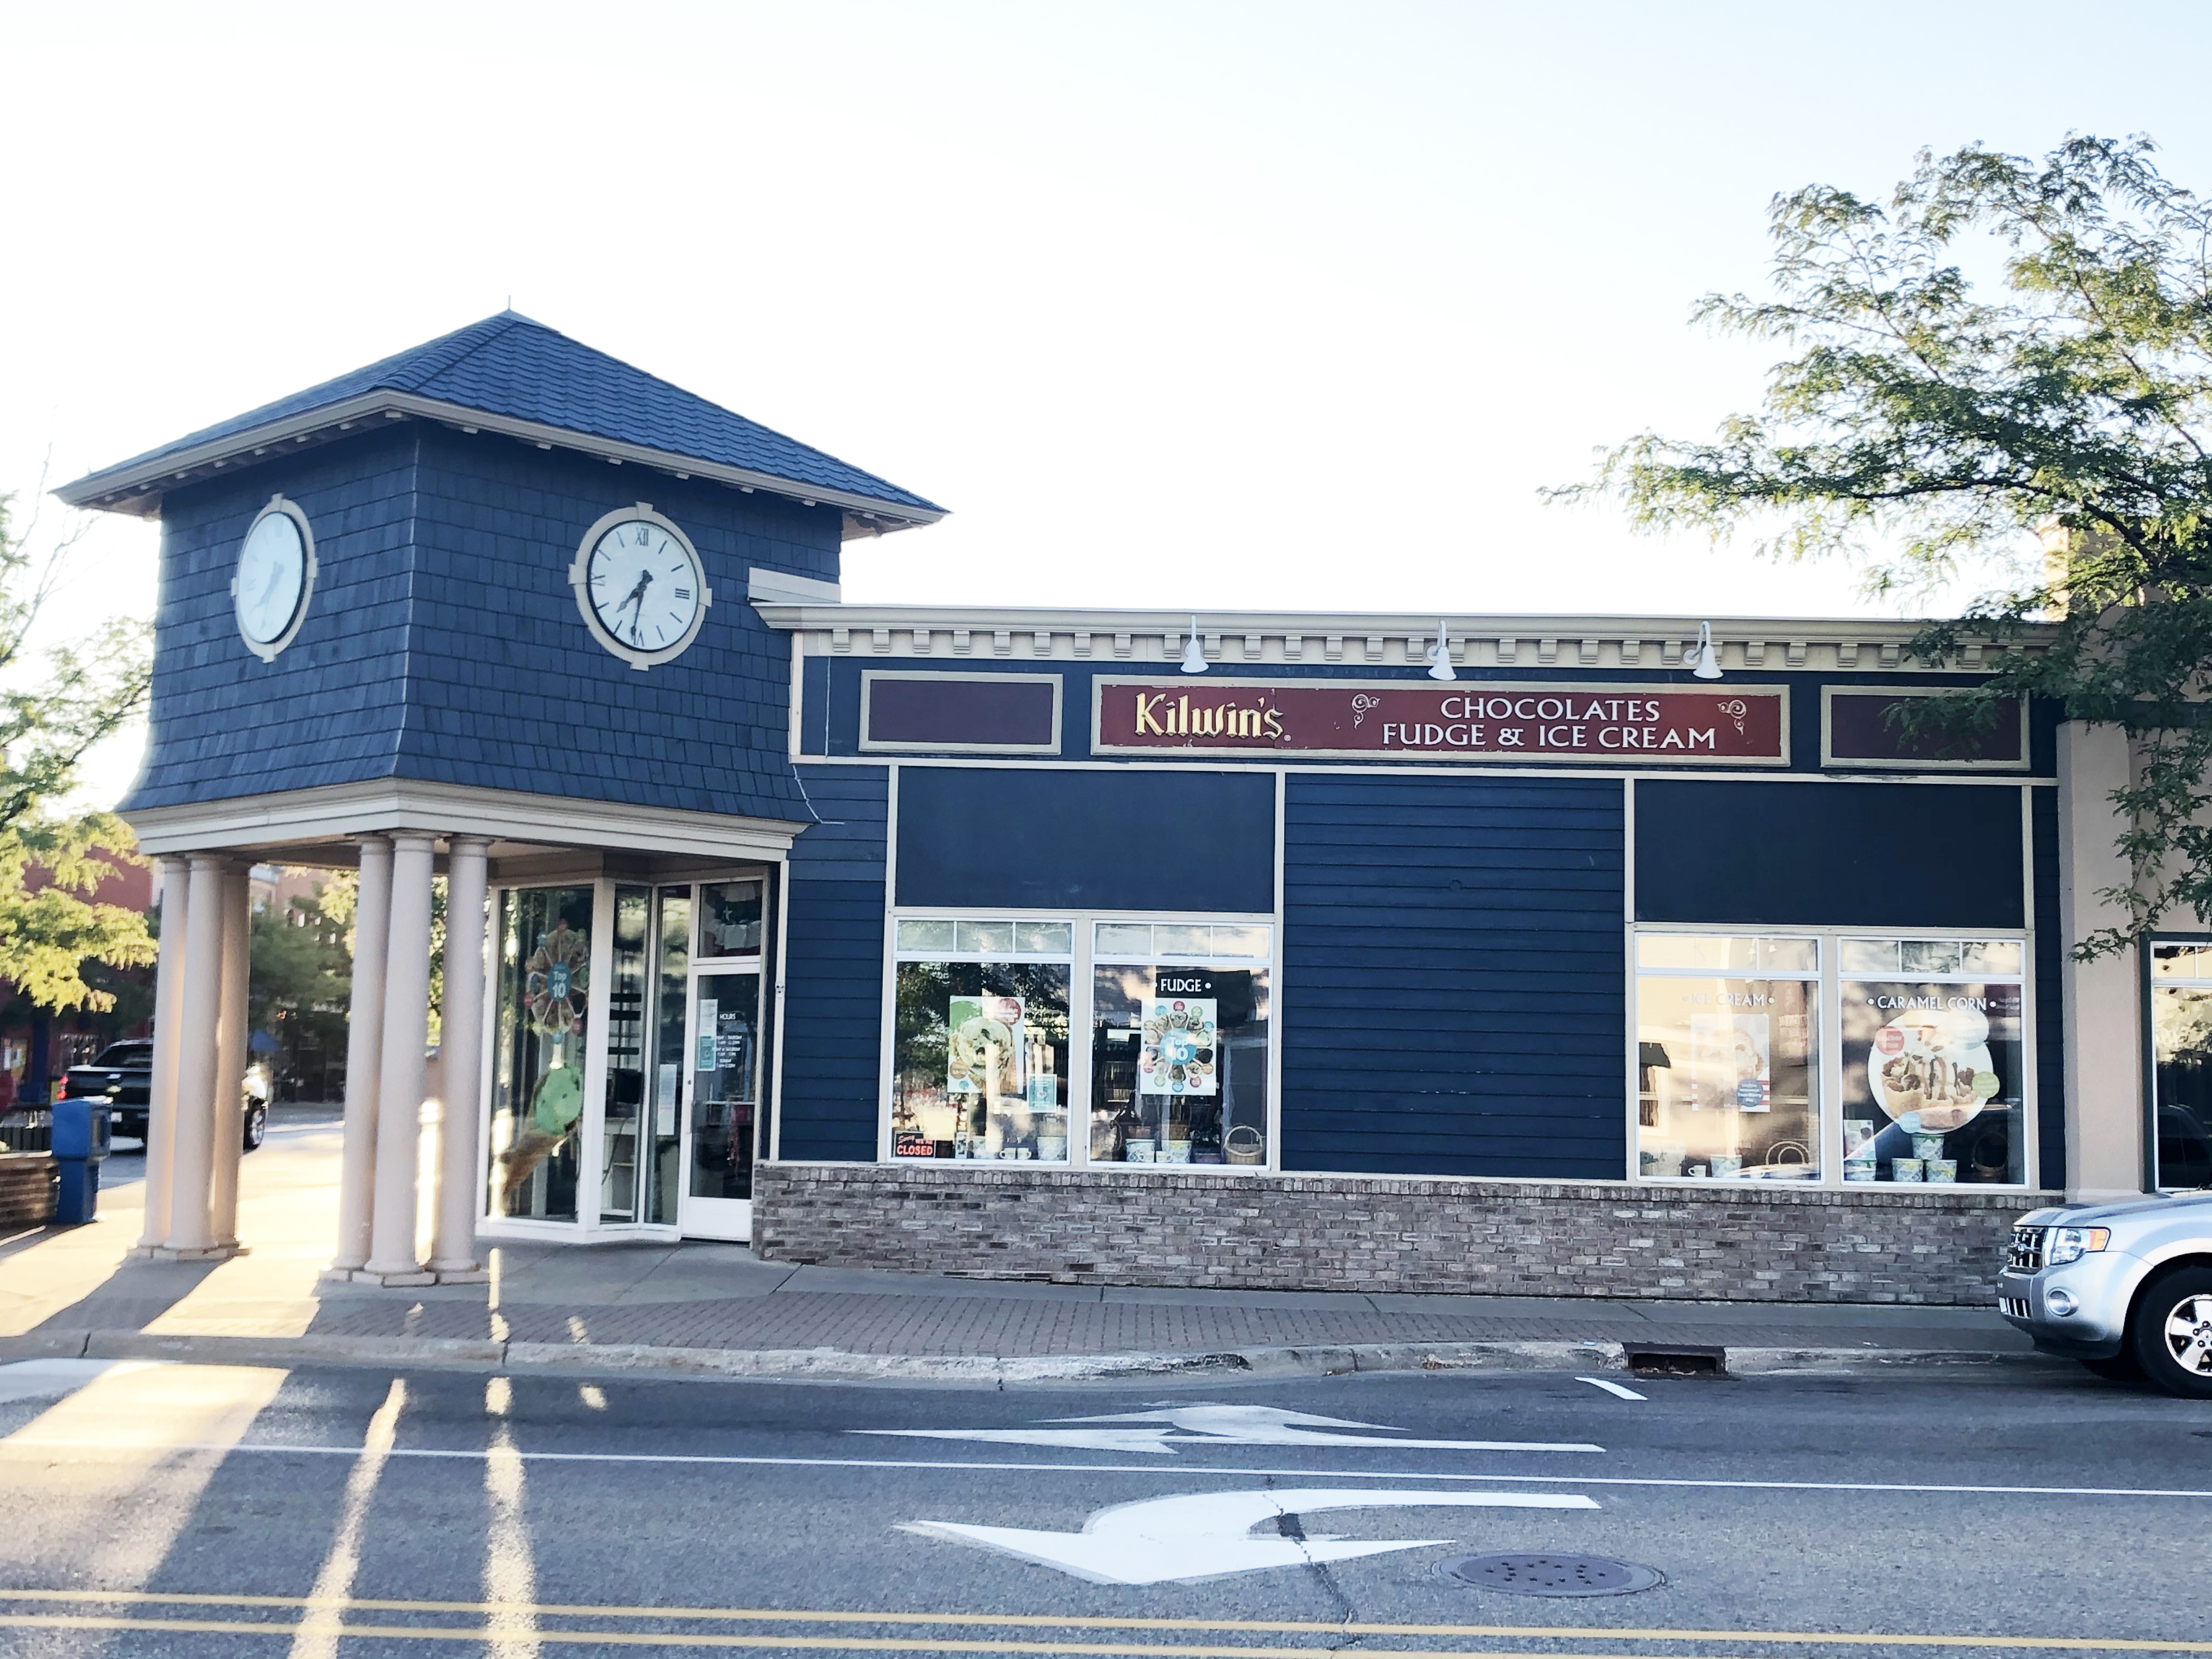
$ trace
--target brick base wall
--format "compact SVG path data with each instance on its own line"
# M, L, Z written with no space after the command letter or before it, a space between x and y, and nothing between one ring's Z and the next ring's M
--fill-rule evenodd
M1985 1194L1962 1188L1813 1190L1771 1185L1663 1190L1595 1183L1428 1181L1395 1177L1281 1176L1237 1178L1157 1172L1040 1171L986 1166L763 1164L755 1169L753 1243L764 1259L901 1271L1137 1285L1341 1291L1382 1291L1791 1302L1987 1304L2010 1225L2021 1212L2058 1200L2057 1194Z
M57 1176L53 1158L42 1154L12 1154L0 1157L0 1232L43 1225L52 1221L55 1208Z

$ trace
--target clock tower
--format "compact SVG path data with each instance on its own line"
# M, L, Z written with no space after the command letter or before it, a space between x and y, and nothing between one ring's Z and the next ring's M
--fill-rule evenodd
M151 725L145 764L121 809L163 871L163 918L144 1249L193 1257L235 1249L236 1132L245 1040L245 869L263 860L359 869L361 887L336 1271L399 1281L477 1271L476 1226L742 1230L750 1158L732 1150L768 1108L777 1008L773 954L787 917L783 866L817 817L790 763L792 649L752 602L836 599L842 541L935 522L941 507L510 311L151 450L60 490L72 505L159 518L162 528ZM644 960L687 963L744 933L750 909L752 983L715 979L708 1036L745 1046L752 1075L717 1084L727 1098L700 1103L645 1052L666 1038ZM422 1107L433 879L448 882L441 1057L434 1079L443 1158L432 1260L415 1259L414 1121ZM696 1197L690 1148L711 1104L723 1192ZM719 1031L723 1010L750 997L743 1033ZM561 961L526 966L557 939Z

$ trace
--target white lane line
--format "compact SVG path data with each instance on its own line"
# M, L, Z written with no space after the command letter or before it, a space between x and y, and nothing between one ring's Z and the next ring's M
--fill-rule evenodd
M1646 1396L1632 1389L1604 1378L1591 1376L1577 1376L1576 1380L1589 1384L1619 1398L1632 1401L1645 1401Z
M1081 1465L1056 1463L541 1451L514 1451L525 1462L776 1467L1035 1474L1051 1473L1146 1476L1217 1475L1243 1480L1259 1475L1313 1479L1560 1484L1562 1474L1477 1474L1182 1465ZM1567 1478L1575 1485L1756 1491L1927 1493L2033 1497L2102 1497L2212 1500L2212 1489L2159 1489L1942 1484L1599 1477L1576 1474ZM107 1440L0 1439L0 1464L11 1451L43 1464L54 1461L46 1454L64 1449L103 1450L142 1457L152 1450L358 1457L360 1446L263 1443L183 1443L118 1447ZM491 1454L484 1449L394 1448L389 1458L483 1461Z

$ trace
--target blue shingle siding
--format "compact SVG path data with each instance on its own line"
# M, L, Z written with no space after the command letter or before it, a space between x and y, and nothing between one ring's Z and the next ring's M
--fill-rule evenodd
M1626 1175L1623 790L1618 781L1294 774L1287 779L1284 837L1284 978L1276 1012L1283 1025L1282 1162L1287 1170L1620 1179Z
M757 566L822 580L837 579L840 520L836 511L536 450L504 439L409 422L173 494L165 505L162 593L149 763L128 805L157 807L289 788L392 777L793 822L809 817L786 753L790 641L767 627L745 599L749 569ZM579 612L567 575L584 532L604 514L635 503L641 489L693 538L715 597L698 639L678 659L642 673L600 647ZM315 535L319 576L299 637L270 665L260 664L239 637L228 587L241 538L254 514L279 489L302 506Z
M926 499L698 397L510 311L194 433L118 465L129 467L380 390L403 392L478 410L762 473L791 483L839 490L896 505L938 511Z
M807 817L786 752L789 695L789 640L769 629L745 599L748 569L758 566L828 580L836 577L838 522L834 511L544 453L506 441L426 428L422 435L416 530L419 571L407 722L397 763L400 776L646 805L801 821ZM568 574L583 535L603 514L635 504L641 490L695 542L714 597L697 639L680 657L642 672L603 649L580 617Z
M349 782L390 775L398 750L404 698L414 499L414 436L380 433L171 494L164 506L150 728L146 760L125 807L156 807L274 790ZM307 613L295 640L273 662L263 664L240 639L230 587L242 538L255 515L279 491L303 507L313 529L318 573Z
M888 772L883 768L808 766L800 776L818 821L799 836L790 854L790 895L786 947L783 1054L780 1099L781 1158L799 1161L872 1161L877 1155L883 984Z

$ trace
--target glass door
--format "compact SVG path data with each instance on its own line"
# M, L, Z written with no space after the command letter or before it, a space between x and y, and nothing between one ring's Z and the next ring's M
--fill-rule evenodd
M685 1048L684 1184L678 1220L685 1236L743 1241L750 1238L752 1173L757 1144L763 1075L761 1034L764 884L750 880L702 884L698 890L696 942L690 968Z

